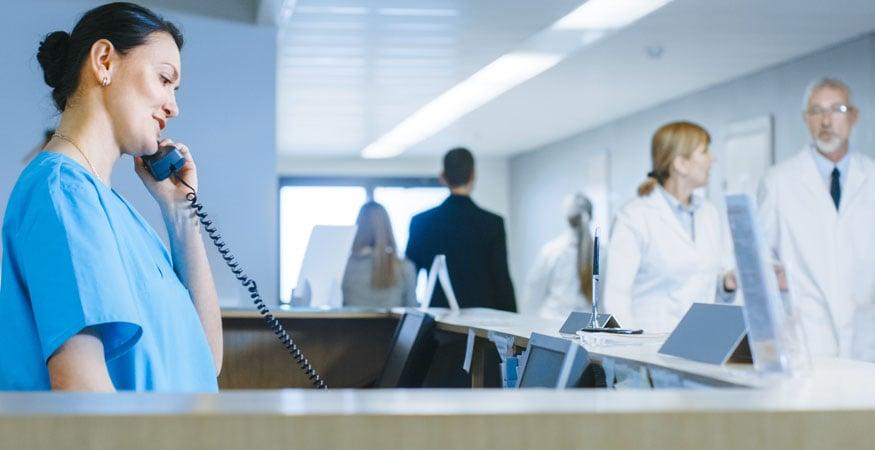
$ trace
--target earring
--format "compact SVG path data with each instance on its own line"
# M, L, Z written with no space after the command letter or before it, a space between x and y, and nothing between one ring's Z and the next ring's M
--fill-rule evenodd
M101 81L101 85L104 87L108 86L110 83L110 81L108 77L104 76Z

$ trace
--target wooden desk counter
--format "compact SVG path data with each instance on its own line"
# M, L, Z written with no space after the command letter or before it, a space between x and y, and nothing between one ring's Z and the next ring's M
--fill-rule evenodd
M274 316L280 319L359 319L382 318L397 318L399 315L391 309L385 308L346 307L333 309L317 308L279 307L273 306L270 311ZM223 308L221 314L223 319L246 319L263 318L258 310L251 308Z
M587 336L583 346L594 360L604 363L610 360L680 373L701 384L758 388L770 388L776 385L792 382L782 378L764 377L755 372L752 364L737 364L715 365L702 363L657 353L667 335L655 335L627 336L595 333ZM525 347L532 332L558 337L562 321L546 319L502 311L478 308L455 311L439 308L427 311L436 317L437 328L465 334L468 329L474 329L478 337L486 337L490 331L513 336L516 346ZM875 364L871 363L833 358L821 358L813 360L811 370L802 376L814 385L826 385L841 380L847 380L853 384L875 384ZM579 343L580 339L564 336ZM394 310L397 315L404 310Z
M290 448L421 449L634 449L815 449L872 448L870 428L875 418L875 392L870 385L856 386L840 383L830 386L798 386L767 390L733 389L700 391L512 390L340 390L323 392L298 390L220 393L215 395L157 394L0 394L0 448L22 450L34 448L95 449L286 449Z
M288 331L304 354L332 388L349 388L364 387L378 376L386 357L399 316L388 309L346 308L329 310L309 308L285 309L274 307L271 312ZM305 388L310 386L310 382L299 369L273 333L266 325L260 313L253 309L224 309L222 313L224 336L225 357L219 383L221 389L260 389Z
M295 334L304 338L303 350L313 349L316 356L325 353L331 356L321 365L314 363L317 367L326 367L329 380L339 380L336 387L352 387L360 385L360 379L349 379L349 371L344 371L345 363L356 360L359 367L370 365L367 374L371 377L376 375L387 351L395 322L404 312L404 308L381 309L343 308L336 310L297 309L277 312L276 316L284 320L294 320L288 328ZM605 363L611 361L662 369L681 374L698 383L716 386L728 386L766 388L782 381L759 376L750 364L711 365L660 354L658 350L666 336L628 336L596 334L588 336L584 346L594 360ZM478 338L479 350L489 343L484 341L490 331L514 337L514 344L521 349L527 346L528 337L534 332L558 337L562 321L546 319L490 309L476 308L454 311L444 308L431 308L426 311L435 317L437 329L465 335L472 328ZM247 382L225 383L223 388L308 386L305 380L298 380L293 385L284 381L289 373L294 377L298 376L295 369L286 363L279 344L269 341L274 337L257 320L260 316L255 310L245 311L223 311L223 317L231 327L226 333L226 344L239 341L234 331L245 324L249 333L262 336L262 344L271 355L259 354L245 357L239 369L225 369L232 373L249 372L267 364L258 360L276 360L259 377L278 377L268 385L256 385ZM836 379L857 378L875 380L875 364L831 358L815 360L809 377L816 383L828 383ZM338 331L328 334L329 342L323 342L310 335L314 329L323 331L329 326ZM350 340L357 342L355 336L360 336L361 344L376 339L375 343L348 349ZM251 343L244 339L243 349L252 349Z
M499 389L385 390L300 390L225 391L214 395L180 394L98 394L0 393L0 449L62 448L67 449L285 449L289 448L422 449L654 449L817 449L874 448L870 428L875 419L875 364L830 359L816 361L810 377L773 382L755 375L750 366L711 366L655 354L656 342L584 342L593 356L675 370L742 386L760 387L693 390L503 390ZM316 348L317 362L342 383L352 363L375 361L386 348L374 348L374 343L388 340L401 311L288 311L277 314L310 350ZM560 324L504 312L484 310L449 311L432 309L441 330L466 333L472 327L481 338L491 331L514 335L522 346L532 331L556 335ZM237 371L265 371L265 362L275 359L284 365L284 374L295 373L271 335L251 312L224 311L223 316L242 356ZM337 350L334 346L367 334L372 340L362 348ZM252 348L264 347L278 354L252 354Z

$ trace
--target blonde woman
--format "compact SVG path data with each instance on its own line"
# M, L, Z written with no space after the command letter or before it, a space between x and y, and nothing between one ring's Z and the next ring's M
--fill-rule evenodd
M713 302L719 294L722 300L731 298L735 285L732 258L725 222L713 204L693 192L697 189L706 186L714 156L709 150L710 136L701 126L687 122L673 122L659 128L653 136L651 149L652 169L638 189L638 197L625 205L616 215L608 248L605 287L605 307L625 328L641 328L648 332L660 333L672 331L693 302Z
M564 214L568 227L562 233L543 246L527 280L526 310L546 318L565 319L570 312L578 310L586 311L591 307L593 238L590 232L590 223L592 216L592 202L583 194L579 192L564 198Z
M417 306L415 292L416 279L414 265L408 260L398 258L396 251L396 245L389 217L384 207L377 202L369 202L361 207L356 223L358 227L352 248L352 252L347 264L342 284L344 305L382 307Z

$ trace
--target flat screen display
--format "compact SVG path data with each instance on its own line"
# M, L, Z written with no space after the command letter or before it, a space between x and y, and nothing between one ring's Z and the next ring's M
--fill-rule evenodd
M535 346L532 345L520 383L519 387L542 387L555 388L558 381L565 357L565 353Z
M397 340L393 346L384 371L383 380L392 383L389 387L393 387L398 381L410 356L411 351L416 339L422 324L423 317L409 314L405 314L402 319L400 330L397 335Z

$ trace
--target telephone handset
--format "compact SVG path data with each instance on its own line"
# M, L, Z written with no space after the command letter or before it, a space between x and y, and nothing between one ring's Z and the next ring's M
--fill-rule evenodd
M143 157L147 171L158 181L162 181L170 176L184 165L185 161L184 157L174 145L159 147L158 151L152 155L147 155Z
M160 147L156 154L143 157L147 171L159 182L173 175L181 183L191 190L186 197L208 236L213 242L227 265L235 276L248 291L253 302L274 333L289 353L305 373L316 389L327 389L327 386L315 369L314 369L282 325L273 315L263 301L257 289L256 282L245 274L223 240L203 209L203 205L199 203L195 190L177 175L177 171L184 165L185 159L174 145Z

